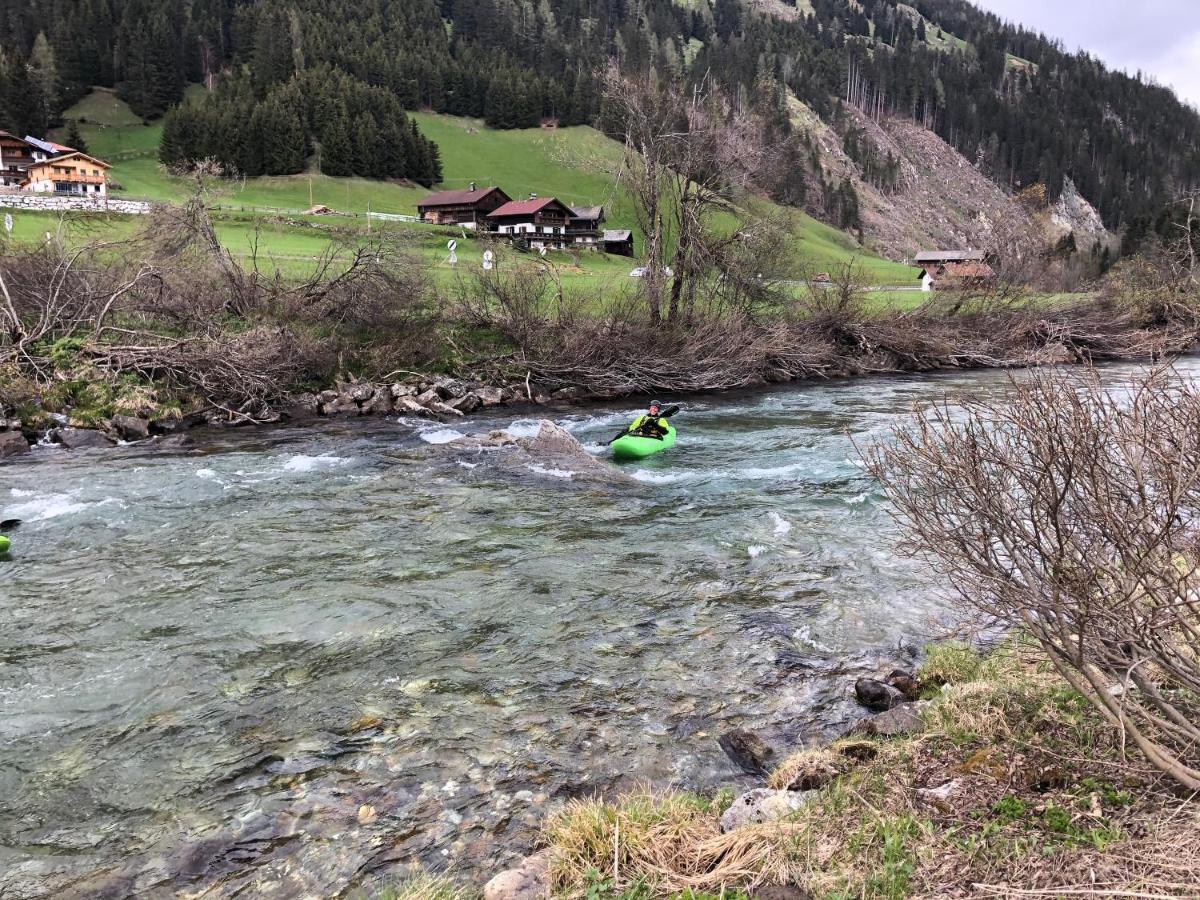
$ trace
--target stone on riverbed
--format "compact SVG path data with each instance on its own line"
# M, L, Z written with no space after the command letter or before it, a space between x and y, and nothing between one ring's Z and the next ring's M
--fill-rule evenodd
M872 678L859 678L855 684L855 695L859 703L872 711L881 712L894 708L904 702L904 695L896 688Z
M0 459L9 458L30 452L30 445L21 432L17 431L0 432Z
M111 418L112 427L120 438L127 442L134 442L148 439L150 435L150 424L148 420L136 417L123 415L116 415Z
M879 714L862 720L854 725L846 734L850 735L893 737L920 733L925 729L921 714L925 703L900 705Z
M483 894L484 900L541 900L550 896L549 869L552 850L545 849L523 860L518 867L498 874L485 885Z
M748 775L765 776L769 771L775 751L756 734L748 730L738 729L722 734L718 739L718 743L727 756Z
M748 825L775 822L790 816L804 807L810 800L814 792L796 792L784 790L755 789L738 797L720 819L721 830L726 833Z
M52 440L68 450L107 448L114 446L114 441L101 432L93 430L70 427L56 428L52 433Z

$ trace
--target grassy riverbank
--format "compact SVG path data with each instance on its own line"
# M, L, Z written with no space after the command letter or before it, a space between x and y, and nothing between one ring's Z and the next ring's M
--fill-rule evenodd
M808 804L787 819L721 834L718 819L733 797L732 790L709 797L647 790L616 798L573 802L547 819L543 836L553 855L550 870L557 896L609 900L751 898L762 885L783 884L799 887L800 896L831 898L898 898L944 896L1192 896L1200 875L1200 806L1175 792L1143 761L1125 750L1117 732L1030 647L1013 642L984 657L961 645L933 647L919 675L929 703L922 710L924 732L896 739L843 738L827 746L798 749L769 778L770 787L812 790ZM433 897L462 900L479 896L473 889L442 879L435 893L429 881L400 885L390 896L399 900Z

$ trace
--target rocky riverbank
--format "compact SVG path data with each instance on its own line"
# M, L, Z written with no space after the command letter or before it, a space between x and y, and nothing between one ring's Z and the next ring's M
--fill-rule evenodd
M1145 760L1129 755L1117 734L1080 695L1066 688L1034 649L1013 638L985 657L963 644L935 645L916 676L898 670L859 680L852 687L860 702L876 712L830 742L800 748L779 761L776 752L746 732L720 742L741 769L758 773L761 785L740 794L728 789L709 797L643 789L618 797L575 801L546 818L542 849L489 880L481 893L444 877L399 884L389 900L437 896L467 900L543 900L552 896L585 896L598 899L724 897L742 900L804 900L817 896L899 897L1085 895L1191 897L1200 872L1200 808L1193 798L1166 790Z
M341 383L326 391L296 394L276 406L237 410L211 408L162 412L149 403L139 410L98 419L75 417L72 409L50 412L38 408L21 415L16 409L0 410L0 460L21 455L38 443L54 444L68 451L111 447L121 443L153 441L166 448L187 446L187 432L196 427L229 427L311 421L323 418L401 415L449 422L479 411L508 406L534 407L580 400L578 391L562 390L550 394L529 383L494 385L454 378L412 375L407 380L384 383L357 381Z

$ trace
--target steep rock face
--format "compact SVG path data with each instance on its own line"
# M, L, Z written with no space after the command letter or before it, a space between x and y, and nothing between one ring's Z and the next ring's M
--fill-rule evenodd
M904 117L888 117L878 121L856 109L848 108L844 130L854 127L881 159L891 154L899 163L896 187L884 192L864 180L860 166L844 152L842 135L803 104L793 100L793 121L815 141L827 181L837 184L849 176L858 192L865 239L880 254L896 259L910 258L919 250L932 248L985 249L1010 243L1015 233L1028 233L1050 248L1071 231L1081 251L1112 240L1097 212L1069 181L1061 197L1052 205L1048 215L1031 216L1030 211L933 132ZM808 194L816 201L820 196L820 184L814 177Z
M856 127L882 158L889 153L899 161L897 187L887 193L864 181L859 166L845 153L841 135L802 104L796 104L795 122L810 134L820 149L821 161L829 179L838 182L850 176L859 195L861 214L866 241L882 254L896 259L909 258L920 250L934 247L981 248L993 243L997 229L1027 226L1030 221L1025 209L939 137L911 120L890 117L879 122L855 109L848 109L848 124ZM819 188L809 196L819 196Z
M1052 240L1060 239L1070 233L1074 233L1077 246L1082 250L1089 249L1097 243L1106 244L1112 239L1098 212L1078 191L1074 182L1069 177L1065 182L1062 194L1050 207L1047 229Z

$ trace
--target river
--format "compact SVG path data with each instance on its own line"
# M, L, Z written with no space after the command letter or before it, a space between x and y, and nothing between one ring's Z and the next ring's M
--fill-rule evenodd
M690 400L677 419L681 439L673 452L626 468L633 484L585 483L560 470L505 476L444 453L447 426L383 420L321 423L318 427L208 434L193 452L167 453L133 447L73 455L41 448L30 461L0 467L0 519L22 518L12 557L0 565L0 897L204 895L208 897L366 894L415 864L482 879L534 845L538 820L563 801L645 781L701 790L740 780L715 738L735 726L755 729L781 751L828 734L860 715L847 690L855 674L880 664L906 662L946 615L941 591L921 566L894 555L896 535L876 486L861 469L853 443L879 437L918 401L1005 389L1005 374L862 380ZM635 412L627 405L561 412L555 418L595 449ZM510 412L474 417L454 427L465 432L536 427Z

